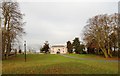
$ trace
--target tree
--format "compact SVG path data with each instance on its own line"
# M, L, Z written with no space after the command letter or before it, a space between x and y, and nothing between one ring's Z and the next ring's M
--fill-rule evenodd
M44 51L44 46L40 48L40 52L43 53Z
M75 38L73 41L73 48L75 49L75 53L79 54L81 50L80 49L80 43L79 38Z
M11 1L3 1L2 4L1 8L2 12L2 21L3 25L2 28L3 26L2 39L3 39L2 42L3 44L2 45L3 53L2 51L3 55L2 53L3 57L2 57L3 59L5 55L6 56L8 57L8 56L11 51L11 44L15 42L17 40L19 40L17 38L22 36L23 34L24 32L25 34L23 27L24 23L22 21L23 17L22 19L23 15L20 11L19 4L16 2L9 0Z
M69 53L72 53L73 51L73 47L70 41L68 41L67 44L67 49Z
M78 49L80 49L80 53L83 54L85 49L85 45L84 44L80 44L80 48Z
M0 53L1 55L2 53L2 33L1 22L1 16L0 19ZM0 55L0 59L3 57Z
M114 54L115 52L116 47L117 49L117 37L115 32L113 32L110 36L111 43L111 47L115 48L114 49Z
M49 52L49 45L48 41L46 41L41 49L41 52L45 51L43 52L47 53Z
M103 52L105 57L108 58L108 57L112 57L112 52L111 48L112 44L111 45L113 37L111 37L112 33L115 32L113 28L114 27L116 27L118 22L118 14L114 13L116 14L110 15L105 14L103 15L98 15L93 17L88 20L88 23L85 27L84 36L84 40L89 43L91 43L94 39L96 42L96 43L102 51Z
M22 50L20 48L19 51L20 55L22 52Z
M87 42L86 47L87 47L87 52L88 54L95 54L96 53L96 54L99 54L99 48L98 46L96 40L92 39L92 41L91 42L89 41L89 42ZM89 40L89 39L88 39Z

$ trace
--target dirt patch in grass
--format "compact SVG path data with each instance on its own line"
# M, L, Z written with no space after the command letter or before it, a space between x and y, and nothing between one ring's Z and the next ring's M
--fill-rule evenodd
M112 58L104 58L107 60L120 60L120 58L114 57Z
M82 58L95 59L100 60L98 59L103 60L120 60L120 58L116 57L108 58L106 58L103 56L90 54L65 54L68 56L77 57Z

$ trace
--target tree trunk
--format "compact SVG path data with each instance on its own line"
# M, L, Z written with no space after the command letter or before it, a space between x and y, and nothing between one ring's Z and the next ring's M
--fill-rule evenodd
M108 38L108 47L107 51L108 49L108 54L111 59L112 55L111 52L112 54L110 47L110 40Z
M8 59L9 53L10 55L11 48L10 43L11 45L10 34L10 20L11 16L10 15L8 21L7 34L7 42L8 40L7 47L7 51L6 56Z
M2 59L5 59L5 40L3 32L2 35Z
M107 58L109 57L106 51L103 52L106 59Z
M108 47L108 54L111 59L112 56L111 51Z
M115 54L116 45L114 41L114 52Z
M103 51L105 58L108 58L109 57L106 49L101 48L102 52Z
M101 49L104 54L105 58L108 58L109 57L106 49L103 45L105 44L99 44L100 49Z
M6 59L6 53L5 55L6 47L6 32L7 20L7 12L4 17L5 17L4 24L4 28L2 32L2 40L3 38L2 45L2 58L5 59Z

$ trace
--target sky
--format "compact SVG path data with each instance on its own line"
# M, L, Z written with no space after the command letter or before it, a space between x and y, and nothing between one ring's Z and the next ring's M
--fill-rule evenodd
M94 0L90 2L90 1L88 2L87 0L83 1L79 0L81 1L75 0L74 2L71 0L67 1L69 0L60 1L62 0L43 0L45 1L41 0L40 1L36 0L32 1L33 0L22 0L18 3L20 3L20 6L21 12L25 14L24 19L23 21L26 22L25 26L24 26L26 34L26 35L23 36L23 41L26 40L28 49L29 48L32 48L39 49L41 45L43 45L45 41L48 41L50 45L63 44L65 45L67 41L72 41L75 37L79 37L80 39L80 41L82 41L83 35L83 31L84 27L87 23L87 21L90 17L91 18L96 15L103 14L112 14L118 12L118 0L112 0L106 1L102 0L98 0L98 2Z

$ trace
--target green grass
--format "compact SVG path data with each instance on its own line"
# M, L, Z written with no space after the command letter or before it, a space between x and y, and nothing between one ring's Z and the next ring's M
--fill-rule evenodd
M118 63L116 62L102 62L86 60L80 60L68 58L58 55L44 54L28 54L27 57L27 62L24 61L24 55L17 55L17 58L13 57L7 60L4 60L2 63L2 73L5 74L117 74L118 72ZM81 58L96 57L93 55L81 55L71 54L68 56L72 56Z

